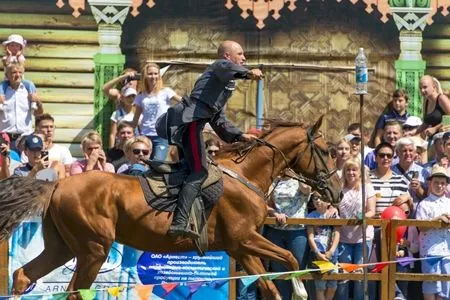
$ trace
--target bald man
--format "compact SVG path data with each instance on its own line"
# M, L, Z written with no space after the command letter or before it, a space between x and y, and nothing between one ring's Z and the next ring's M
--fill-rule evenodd
M173 236L182 236L196 239L200 236L191 229L188 223L190 209L196 197L200 196L202 183L208 177L206 158L206 153L202 136L202 130L208 122L221 139L227 142L244 141L255 139L254 135L244 133L228 121L224 112L224 107L236 86L235 79L247 79L258 80L263 77L261 70L257 69L250 70L243 66L246 60L242 47L234 41L223 41L218 48L218 59L208 67L196 82L190 96L183 97L182 101L171 108L157 120L156 129L159 136L168 139L170 143L178 146L180 155L185 159L189 168L189 173L180 191L176 210L169 230L167 234Z

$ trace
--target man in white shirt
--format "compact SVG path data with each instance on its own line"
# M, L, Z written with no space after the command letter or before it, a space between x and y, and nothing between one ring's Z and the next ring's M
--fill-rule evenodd
M18 64L10 64L6 69L6 74L7 80L0 82L0 132L7 132L11 140L11 148L15 150L15 141L22 133L30 133L33 131L32 126L32 115L38 115L43 113L43 107L41 102L37 101L36 88L34 84L30 81L23 79L24 67ZM34 101L36 104L36 109L31 108Z
M66 176L69 176L70 171L70 167L73 161L73 159L69 149L61 145L53 143L55 131L54 118L49 114L42 114L35 117L35 129L36 133L40 133L44 135L46 147L45 148L49 153L49 161L57 161L61 162L64 166L66 171Z

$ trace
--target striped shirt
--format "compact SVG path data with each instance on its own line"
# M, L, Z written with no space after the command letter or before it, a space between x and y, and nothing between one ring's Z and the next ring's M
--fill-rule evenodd
M374 189L376 198L376 213L379 214L386 208L392 205L393 202L397 196L408 193L409 183L407 179L403 176L398 174L393 173L391 178L387 180L383 180L378 178L374 172L370 172L370 179Z

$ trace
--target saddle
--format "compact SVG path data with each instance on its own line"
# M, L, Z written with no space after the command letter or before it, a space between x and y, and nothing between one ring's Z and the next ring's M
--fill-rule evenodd
M159 211L173 212L177 204L178 194L185 179L188 174L188 169L182 163L176 162L175 163L162 161L144 161L150 166L150 171L144 176L138 176L145 199L150 206ZM200 256L204 255L208 248L207 221L209 214L214 206L219 200L223 193L224 189L222 175L222 171L212 161L208 161L208 176L202 185L201 197L196 198L190 213L190 223L193 229L200 234L200 239L193 242Z
M149 175L146 179L151 190L156 197L168 199L177 198L181 187L188 174L188 170L186 166L179 162L154 161L154 160L145 162L149 165L151 171ZM222 171L216 165L211 162L208 162L208 177L203 183L201 188L203 190L222 179Z

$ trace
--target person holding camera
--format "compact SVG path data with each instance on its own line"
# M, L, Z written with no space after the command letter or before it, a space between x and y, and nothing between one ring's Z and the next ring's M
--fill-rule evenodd
M151 159L160 160L166 160L169 149L168 141L157 134L155 126L156 124L156 120L168 110L172 103L181 101L181 97L176 94L171 88L164 87L162 79L160 75L160 69L158 65L153 63L147 63L142 69L141 92L135 99L136 110L133 121L133 125L136 127L142 114L141 127L141 134L144 135L152 141L153 149Z
M15 169L13 175L21 177L39 177L39 172L48 169L52 169L52 171L48 171L49 173L53 173L53 180L57 179L61 179L65 177L65 170L63 165L59 162L55 161L50 164L48 158L48 151L45 151L42 137L36 134L31 134L24 138L25 153L28 158L28 162L20 166Z
M120 121L124 121L133 122L135 111L135 107L133 103L137 94L137 83L141 76L133 69L129 68L124 70L120 76L113 79L105 84L103 88L104 93L108 96L108 98L116 104L116 110L112 113L111 117L109 141L108 148L113 148L117 141L117 126Z
M415 162L417 154L416 150L416 146L413 140L409 137L403 137L397 141L396 146L396 152L399 158L399 163L392 166L392 172L396 174L402 175L407 181L409 185L409 192L413 199L415 205L421 200L427 196L426 189L426 179L430 176L427 170Z
M85 159L83 160L75 161L71 166L70 175L74 175L93 170L98 170L112 173L116 173L115 172L114 166L106 161L106 155L103 149L102 139L99 133L94 131L90 132L82 139L81 144Z

